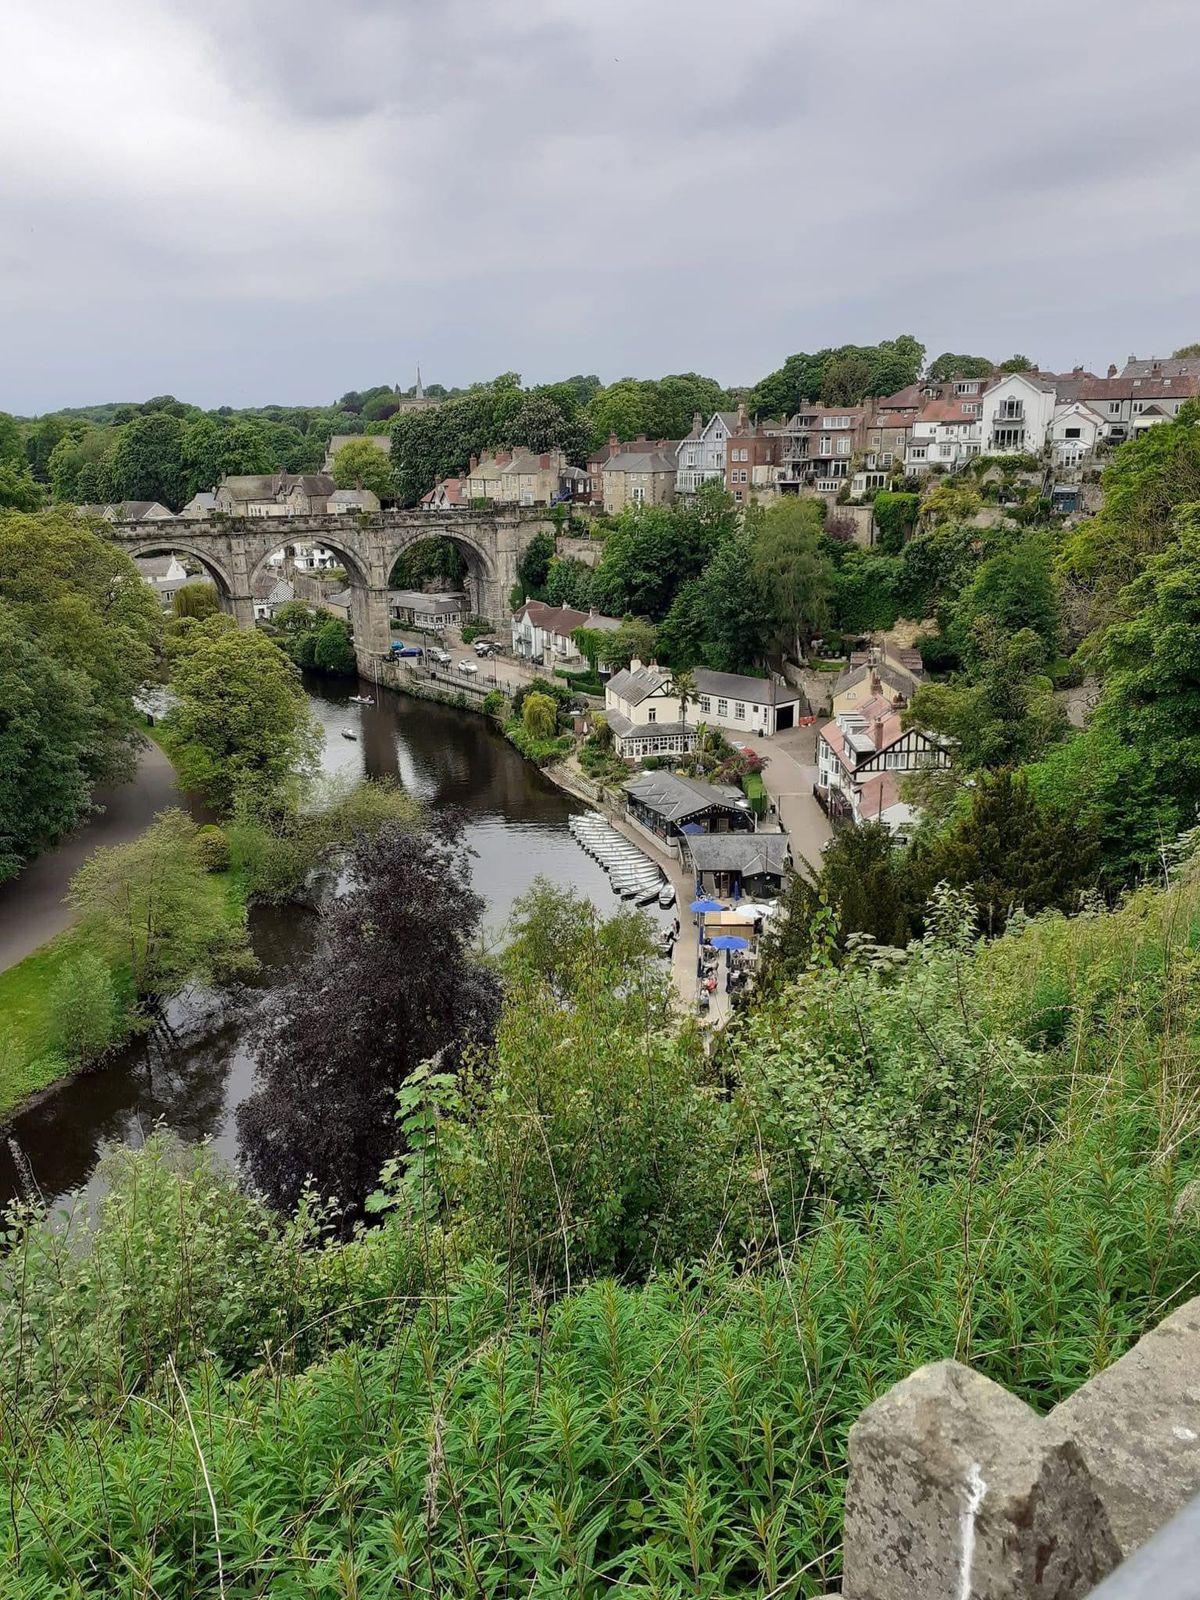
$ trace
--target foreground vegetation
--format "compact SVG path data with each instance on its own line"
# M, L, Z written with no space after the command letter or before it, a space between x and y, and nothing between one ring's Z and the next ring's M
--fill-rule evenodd
M64 1229L13 1217L0 1300L6 1506L0 1544L13 1594L205 1596L468 1593L818 1594L836 1582L846 1433L862 1406L921 1361L954 1354L1047 1409L1193 1291L1200 1269L1200 1232L1177 1198L1200 1164L1193 1119L1199 1008L1190 976L1200 938L1200 885L1189 871L1171 889L1141 891L1120 912L1018 919L988 945L969 935L962 903L943 897L939 925L904 956L868 947L840 969L819 953L786 997L734 1026L714 1061L668 1023L636 918L601 923L543 889L526 905L504 966L506 1001L492 1044L457 1071L417 1070L400 1089L397 1156L367 1202L378 1223L343 1239L340 1212L313 1196L284 1216L239 1190L208 1154L158 1140L109 1159L103 1210Z

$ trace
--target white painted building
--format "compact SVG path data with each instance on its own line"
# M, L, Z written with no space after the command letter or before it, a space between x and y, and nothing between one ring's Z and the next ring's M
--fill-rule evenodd
M982 450L984 454L1041 454L1047 442L1056 404L1055 382L1032 373L1005 374L987 387L982 398Z
M949 750L938 738L918 728L903 728L900 714L887 699L870 699L851 712L843 712L820 729L817 741L817 790L831 817L863 822L880 820L898 828L912 821L912 811L899 799L898 778L925 766L945 767L950 764ZM890 783L877 781L889 777Z
M1050 439L1055 465L1072 469L1096 454L1098 448L1106 439L1109 431L1107 421L1090 405L1084 401L1076 400L1056 407L1050 426Z
M676 493L681 495L692 494L705 482L714 479L724 480L726 471L726 453L730 436L738 426L737 412L715 412L706 425L697 411L694 415L692 431L679 444L676 450Z
M696 668L693 674L697 692L684 705L668 669L634 660L628 670L615 674L606 685L606 712L619 755L635 758L651 754L688 752L694 746L697 725L716 727L732 737L766 736L796 725L805 704L801 693L778 678L763 679Z

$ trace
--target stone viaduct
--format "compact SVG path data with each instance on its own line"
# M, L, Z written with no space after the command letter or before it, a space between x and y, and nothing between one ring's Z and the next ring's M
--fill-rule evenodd
M384 511L369 515L302 515L274 518L216 517L153 522L112 522L107 535L134 557L170 551L195 559L213 579L224 605L244 627L254 625L254 588L272 553L292 543L318 544L333 552L343 563L351 592L355 645L361 661L388 654L390 647L388 588L395 561L414 545L431 538L449 538L463 554L467 569L467 589L472 612L496 622L508 615L508 596L517 579L518 561L534 535L556 529L545 509L509 507L483 511Z

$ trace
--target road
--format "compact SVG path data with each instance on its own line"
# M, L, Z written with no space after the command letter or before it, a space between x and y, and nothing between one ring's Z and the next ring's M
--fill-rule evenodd
M815 868L820 868L822 846L831 836L832 831L824 814L811 793L816 775L815 753L817 728L812 726L792 729L764 741L756 741L754 747L769 760L762 777L769 796L776 804L782 826L791 837L793 858L803 857Z
M55 848L38 857L18 877L0 885L0 972L14 965L69 926L74 917L64 898L72 876L97 848L127 842L145 830L159 810L187 802L177 787L171 763L156 745L150 744L140 755L136 777L131 783L96 791L95 799L105 810L91 818Z

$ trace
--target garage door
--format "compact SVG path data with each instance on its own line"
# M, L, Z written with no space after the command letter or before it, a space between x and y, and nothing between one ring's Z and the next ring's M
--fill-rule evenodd
M795 719L795 703L778 706L776 714L776 732L794 727Z

